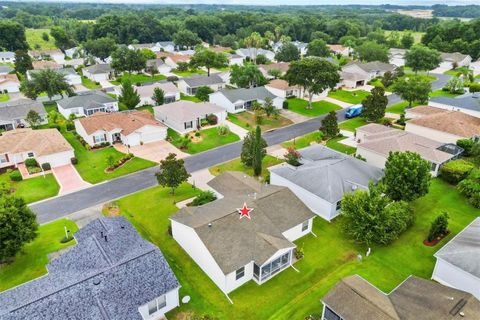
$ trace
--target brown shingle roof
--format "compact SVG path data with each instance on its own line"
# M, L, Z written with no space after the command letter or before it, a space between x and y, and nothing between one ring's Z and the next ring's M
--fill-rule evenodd
M8 74L4 75L0 75L0 84L8 82L11 82L20 83L20 82L16 74Z
M192 57L191 55L186 55L175 54L168 56L172 61L176 63L181 62L188 62L190 61Z
M410 120L409 123L419 126L426 127L435 130L449 133L455 135L467 138L470 138L474 136L480 135L480 118L475 117L459 111L449 111L445 112L442 112Z
M338 44L327 44L327 46L331 51L338 52L344 51L346 48L345 46Z
M33 61L32 63L34 70L40 70L49 68L50 69L59 69L63 67L59 64L53 61Z
M289 63L285 62L280 62L278 63L266 64L262 64L258 66L259 68L264 70L267 72L271 70L279 70L285 73L286 72L288 71L289 67Z
M108 113L98 112L89 117L77 119L84 128L87 134L91 134L99 130L110 131L117 128L122 129L123 135L128 135L146 125L158 126L159 127L164 127L164 125L155 120L152 114L147 111L135 111L131 112L122 112Z
M297 88L296 86L290 86L287 81L280 79L275 79L270 82L270 83L265 86L267 86L278 89L283 90L285 90Z
M444 109L428 106L418 106L407 110L407 112L412 114L416 114L420 116L424 116L442 113L448 112L449 111Z
M53 154L61 152L73 150L73 149L70 145L57 129L49 129L33 130L29 128L27 129L20 129L4 132L0 137L0 153L16 153L33 151L36 156L40 156Z

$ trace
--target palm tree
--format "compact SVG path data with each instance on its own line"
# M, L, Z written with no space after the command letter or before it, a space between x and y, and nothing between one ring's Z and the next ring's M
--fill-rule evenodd
M244 40L246 47L249 48L250 54L254 63L256 63L257 54L258 52L258 48L261 48L263 44L264 40L258 32L253 32L251 35ZM253 49L253 54L252 52Z

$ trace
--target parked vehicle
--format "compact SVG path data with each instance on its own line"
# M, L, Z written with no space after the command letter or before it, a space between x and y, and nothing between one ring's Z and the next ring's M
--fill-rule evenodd
M363 110L363 106L362 104L358 104L351 107L346 111L345 116L348 119L354 118L359 116L361 115Z

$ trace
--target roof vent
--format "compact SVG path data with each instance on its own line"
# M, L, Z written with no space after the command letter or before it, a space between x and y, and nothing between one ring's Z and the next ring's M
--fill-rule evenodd
M212 227L212 223L208 223L208 227L211 228Z
M462 318L463 316L464 318L465 314L464 312L460 312L459 314Z
M94 279L93 282L94 285L99 285L101 281L99 280L101 279L96 278L98 279Z

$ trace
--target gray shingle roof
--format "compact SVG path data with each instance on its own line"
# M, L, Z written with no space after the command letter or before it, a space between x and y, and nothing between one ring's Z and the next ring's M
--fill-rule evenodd
M82 70L85 70L92 74L97 74L108 73L112 72L112 68L111 68L110 64L97 64L87 67L86 67Z
M344 194L352 192L358 188L367 188L369 181L378 182L383 176L382 170L350 156L332 150L322 145L314 145L300 151L302 166L296 167L287 164L273 168L270 171L329 202L334 203L342 199Z
M480 302L470 294L459 290L448 287L432 281L410 276L389 294L385 294L358 275L354 275L345 278L340 281L322 298L322 302L345 320L363 320L367 319L384 320L423 320L456 319L477 320L480 316Z
M12 67L8 66L0 66L0 73L9 73L14 70Z
M261 184L252 178L238 172L226 172L211 180L208 184L225 197L199 207L185 207L171 217L172 220L186 225L194 229L223 272L227 274L253 261L258 265L262 265L280 249L296 247L281 234L315 216L288 188ZM237 208L241 208L245 202L249 207L254 209L251 214L251 219L239 219Z
M6 103L0 104L0 119L6 121L11 121L17 119L24 119L27 115L30 110L34 110L41 116L47 115L47 113L42 103L35 101L27 99L20 99L18 100L10 101Z
M465 94L460 96L453 98L441 96L435 97L430 98L430 101L447 105L452 106L459 108L471 110L480 112L480 95L476 94Z
M192 88L204 86L206 86L218 84L223 84L224 82L222 78L216 74L211 74L210 76L204 75L197 75L185 78L180 79L184 81L185 81L188 86Z
M19 319L40 320L55 319L142 319L138 307L178 287L178 282L159 249L142 238L124 217L107 218L102 217L92 222L75 234L78 244L47 265L48 274L7 291L0 293L0 320ZM102 236L107 236L107 242Z
M446 261L464 271L480 279L480 217L474 220L470 225L463 230L443 247L435 253L435 257L440 258Z
M391 71L395 70L396 66L392 64L382 62L378 61L374 61L366 63L363 63L354 61L349 63L344 66L344 68L352 65L356 65L366 72L370 73L371 72L382 72Z
M79 95L70 97L57 101L57 104L64 109L80 108L89 109L97 108L101 106L106 103L111 103L116 101L116 100L104 93L100 91L89 91L84 93L79 93Z
M5 52L0 52L0 58L9 59L11 59L15 57L15 53L13 52L3 51Z
M78 74L73 68L69 67L70 68L52 69L56 72L66 76L69 75L78 75ZM31 74L39 73L39 72L43 71L42 69L39 69L35 70L28 70L27 72Z
M198 118L206 117L205 115L220 113L224 113L226 110L214 104L208 102L204 102L196 103L189 101L181 100L171 103L165 104L158 106L153 107L155 114L159 114L170 120L173 120L178 123L183 123L189 121L194 121Z
M448 61L455 62L457 63L462 61L469 56L458 52L454 52L452 53L441 53L441 59L444 61Z
M269 97L273 99L277 97L269 91L264 87L256 87L254 88L250 88L228 89L217 91L222 94L230 101L234 103L240 100L244 101L265 100L265 98Z

